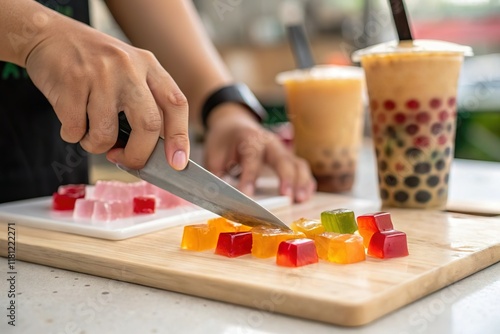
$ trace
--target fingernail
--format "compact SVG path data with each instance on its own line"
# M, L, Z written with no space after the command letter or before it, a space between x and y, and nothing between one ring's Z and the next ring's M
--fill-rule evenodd
M179 150L174 153L172 161L173 166L172 167L177 170L183 170L185 167L187 163L187 157L185 152L181 150Z

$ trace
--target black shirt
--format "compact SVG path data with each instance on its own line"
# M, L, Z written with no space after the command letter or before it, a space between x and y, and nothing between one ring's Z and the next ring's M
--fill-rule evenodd
M77 183L88 183L88 162L87 155L79 145L65 143L60 137L60 123L50 104L30 80L25 69L10 63L0 62L0 203L29 198L51 195L60 184ZM87 0L40 0L39 2L79 21L89 24L89 9Z

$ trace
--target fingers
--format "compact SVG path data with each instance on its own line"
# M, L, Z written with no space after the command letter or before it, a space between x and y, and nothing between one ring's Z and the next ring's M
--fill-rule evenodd
M176 170L181 170L186 167L189 157L190 152L188 130L188 123L189 109L187 99L173 80L163 69L159 69L155 76L151 76L148 80L148 84L155 99L162 111L164 136L165 142L165 151L168 163Z
M265 144L266 138L264 138L265 134L259 135L255 135L247 136L238 147L238 153L241 166L242 169L240 177L239 188L242 192L249 196L253 196L255 189L255 183L263 163L265 150Z
M60 135L63 140L69 143L77 143L84 137L87 131L86 108L87 100L87 96L82 94L75 94L72 96L69 94L64 94L54 103L53 108L61 123L61 128Z

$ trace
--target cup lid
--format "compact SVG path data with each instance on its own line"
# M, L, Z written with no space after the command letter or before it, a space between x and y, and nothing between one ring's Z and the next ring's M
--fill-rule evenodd
M338 79L362 79L364 74L363 69L359 67L351 66L323 65L318 65L308 69L298 69L279 73L276 77L277 83L282 84L288 81L313 80Z
M406 53L417 53L438 52L459 53L465 56L472 56L473 52L472 48L468 46L443 41L433 40L422 40L402 41L395 40L379 44L355 51L352 55L352 60L355 62L359 62L363 56L375 54Z

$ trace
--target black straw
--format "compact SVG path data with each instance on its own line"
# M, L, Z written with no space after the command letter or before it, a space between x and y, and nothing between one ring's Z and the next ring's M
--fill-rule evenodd
M389 0L391 9L393 15L394 21L398 35L400 41L409 40L413 40L408 18L405 7L404 0Z
M307 38L303 26L300 24L296 24L292 25L288 25L287 30L288 38L290 43L297 67L303 69L312 68L315 64Z

